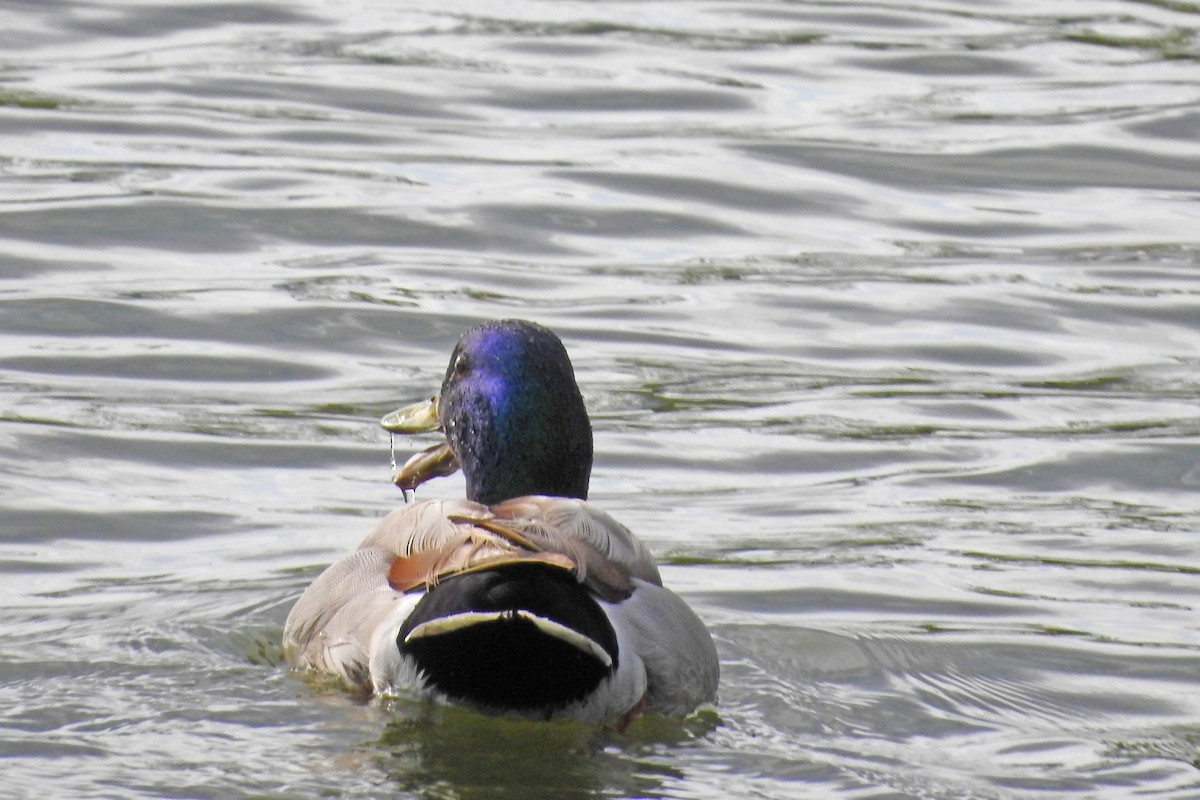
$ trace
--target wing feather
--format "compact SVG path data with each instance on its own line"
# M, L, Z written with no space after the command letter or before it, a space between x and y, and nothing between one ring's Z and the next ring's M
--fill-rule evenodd
M564 543L562 547L569 548L574 543L581 542L594 549L599 555L617 565L631 576L661 586L661 578L653 557L643 543L627 528L610 515L591 503L579 499L542 496L526 496L502 502L491 509L497 518L507 520L527 520L537 522L551 540Z
M662 585L658 570L646 547L624 526L598 508L582 500L535 496L512 499L491 507L465 500L432 500L407 505L386 515L353 553L333 564L312 583L291 611L285 626L285 653L294 665L338 674L354 685L371 685L372 648L395 646L376 634L380 624L398 625L396 616L415 601L412 592L427 589L448 576L524 561L534 561L572 571L580 582L611 604L628 599L634 591L634 578L654 586Z

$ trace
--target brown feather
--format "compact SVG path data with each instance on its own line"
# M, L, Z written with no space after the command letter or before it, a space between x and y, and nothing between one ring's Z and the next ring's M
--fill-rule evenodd
M518 525L532 524L532 521L520 520L512 520L505 524L491 517L475 517L463 515L449 515L448 519L454 522L462 524L470 524L495 534L513 545L533 552L537 552L547 549L540 544L516 529Z
M494 518L479 518L467 516L450 517L457 522L467 522L501 537L511 546L520 547L529 552L558 554L572 564L577 580L610 602L615 602L628 598L634 589L629 571L603 554L592 545L540 520L523 518L508 518L502 521Z
M401 592L408 592L419 588L424 589L430 584L430 577L442 555L439 551L425 551L406 556L395 556L388 571L387 579L390 586L395 590Z
M576 564L564 554L495 549L490 542L474 540L463 537L462 541L438 550L426 551L406 556L395 556L388 571L388 583L395 591L408 592L417 589L429 589L446 577L478 571L520 562L536 562L574 572Z

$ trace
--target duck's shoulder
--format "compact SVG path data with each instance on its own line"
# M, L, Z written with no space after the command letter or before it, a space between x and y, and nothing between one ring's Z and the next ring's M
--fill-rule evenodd
M580 499L537 495L519 497L490 506L466 500L429 500L406 505L388 514L362 543L360 549L379 548L404 556L442 548L469 528L476 526L500 525L534 537L540 550L563 553L574 558L582 557L581 550L591 552L614 565L627 575L661 585L659 572L651 553L632 531L594 504ZM583 559L594 562L594 555Z
M649 550L631 530L594 504L581 499L544 496L517 497L491 507L491 512L500 520L529 520L551 531L557 536L566 540L577 541L594 550L632 576L654 584L662 584L658 568Z
M469 519L490 516L490 511L486 505L463 499L436 499L407 504L394 510L385 516L359 546L359 549L381 548L399 555L405 555L437 548L461 532Z

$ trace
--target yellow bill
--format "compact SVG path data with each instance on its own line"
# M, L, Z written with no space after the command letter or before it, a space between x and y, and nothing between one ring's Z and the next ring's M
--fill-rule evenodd
M392 433L409 434L425 433L440 429L441 425L439 414L438 399L436 396L428 400L409 405L385 415L380 422L382 427Z

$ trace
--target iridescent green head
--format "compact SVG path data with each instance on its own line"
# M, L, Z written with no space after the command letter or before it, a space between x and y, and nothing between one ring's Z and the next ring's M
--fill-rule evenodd
M443 431L464 473L468 498L490 505L517 496L537 494L586 498L593 456L591 427L567 351L555 333L539 325L518 319L487 322L464 333L453 350L439 397L438 412Z

